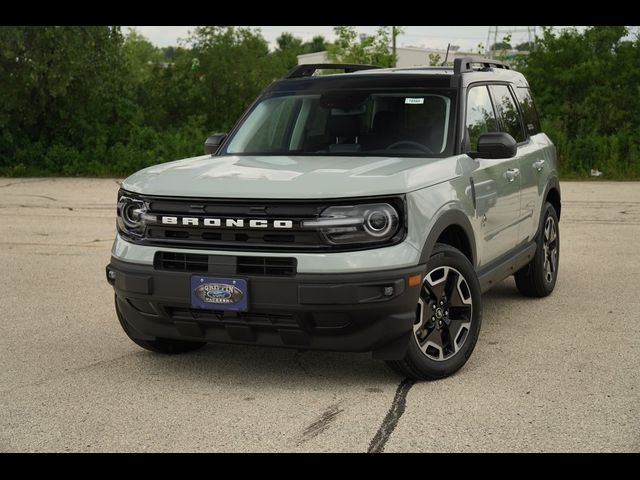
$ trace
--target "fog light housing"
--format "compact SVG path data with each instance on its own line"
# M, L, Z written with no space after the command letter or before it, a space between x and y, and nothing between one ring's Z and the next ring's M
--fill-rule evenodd
M106 272L107 282L112 285L116 284L115 283L116 277L116 272L108 267L106 267Z

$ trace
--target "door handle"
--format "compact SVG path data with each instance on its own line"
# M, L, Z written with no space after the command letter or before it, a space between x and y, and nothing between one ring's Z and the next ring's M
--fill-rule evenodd
M543 169L545 162L545 161L546 160L542 159L534 162L532 166L539 172L541 172Z
M520 172L519 169L515 168L513 169L509 169L505 172L505 176L506 178L509 182L513 182L517 177L519 177Z

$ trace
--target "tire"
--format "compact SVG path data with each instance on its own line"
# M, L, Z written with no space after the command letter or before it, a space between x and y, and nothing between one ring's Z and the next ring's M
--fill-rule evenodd
M428 262L422 289L417 307L414 328L404 360L386 362L397 373L415 380L433 380L450 376L465 364L473 351L480 331L482 315L482 301L480 287L474 267L463 253L449 245L437 244ZM444 295L444 304L439 304Z
M156 338L158 339L152 341L139 339L131 335L131 330L127 321L118 307L116 301L116 311L118 319L124 331L127 335L134 343L143 348L152 352L170 355L173 354L180 354L194 351L204 346L207 342L197 342L174 339Z
M545 208L541 225L536 240L537 247L535 256L530 263L514 274L516 285L520 293L529 297L545 297L553 292L558 277L560 245L559 224L557 214L553 205L547 202Z

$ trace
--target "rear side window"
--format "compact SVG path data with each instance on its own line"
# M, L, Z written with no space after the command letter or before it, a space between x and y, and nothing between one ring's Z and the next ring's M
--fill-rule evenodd
M521 119L520 114L513 97L509 89L506 85L491 85L490 88L492 96L502 124L502 130L508 133L519 143L525 141L527 137L524 132Z
M515 89L523 116L525 127L529 134L530 135L534 135L542 131L537 113L533 101L530 90L525 87L520 87Z
M467 99L466 120L465 124L468 132L471 150L476 151L479 137L484 133L497 131L497 125L496 118L488 91L486 85L474 87L469 90Z

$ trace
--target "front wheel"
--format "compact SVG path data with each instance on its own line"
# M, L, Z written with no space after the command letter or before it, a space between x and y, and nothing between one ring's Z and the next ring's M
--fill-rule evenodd
M447 245L437 244L427 264L427 273L424 278L418 302L412 336L404 359L397 361L387 361L388 365L400 374L416 380L433 380L449 376L461 368L467 361L473 351L479 334L482 315L481 290L474 268L468 259L458 250Z

